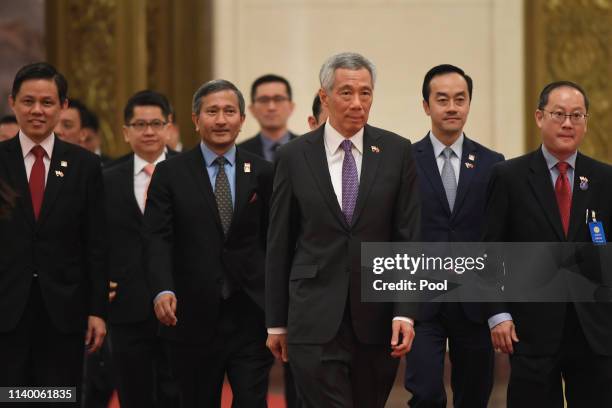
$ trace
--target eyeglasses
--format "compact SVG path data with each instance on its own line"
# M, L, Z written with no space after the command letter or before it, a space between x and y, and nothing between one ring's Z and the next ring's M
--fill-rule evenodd
M559 124L565 123L566 118L569 118L571 123L577 125L585 123L589 114L579 112L575 112L570 114L565 114L564 112L558 111L551 112L544 110L542 111L549 113L553 121Z
M256 103L264 105L267 105L271 102L275 102L273 103L278 104L288 101L289 97L278 95L272 97L266 96L257 97L255 100Z
M153 120L149 122L145 121L137 121L126 125L127 127L131 127L137 132L143 132L150 126L153 131L161 131L165 126L169 122L165 122L160 120Z

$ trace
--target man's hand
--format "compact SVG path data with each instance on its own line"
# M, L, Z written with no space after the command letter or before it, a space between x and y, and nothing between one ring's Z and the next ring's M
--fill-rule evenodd
M495 326L491 329L491 338L493 347L496 351L500 351L504 353L513 353L513 342L520 342L516 334L515 326L512 320L507 320Z
M287 351L287 334L285 333L283 334L269 334L266 342L266 346L270 349L275 358L280 359L285 363L289 361Z
M392 320L392 328L391 347L392 349L391 356L398 359L410 351L415 334L413 326L408 322L401 320ZM400 341L400 335L401 337L401 344Z
M177 324L176 311L177 301L176 297L172 294L167 293L160 296L156 301L154 305L154 309L157 319L163 324L167 326L174 326Z
M111 302L115 299L118 285L117 283L113 281L109 281L109 302Z
M96 316L90 315L88 318L88 325L85 340L85 346L86 344L88 355L100 349L101 346L106 335L106 326L105 321L101 318Z

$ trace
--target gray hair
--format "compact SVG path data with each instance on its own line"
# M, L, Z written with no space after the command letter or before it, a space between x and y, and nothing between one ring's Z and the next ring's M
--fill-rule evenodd
M372 79L372 86L374 86L376 78L376 69L373 63L363 56L357 53L347 52L336 54L327 59L320 69L319 76L320 83L322 88L329 92L332 90L334 83L336 69L342 69L357 70L364 69L368 70Z
M245 101L243 96L239 89L234 84L229 81L221 79L215 79L207 82L200 86L193 96L192 103L192 112L196 114L200 113L202 102L202 98L210 94L225 91L233 91L237 97L239 106L240 115L245 117Z

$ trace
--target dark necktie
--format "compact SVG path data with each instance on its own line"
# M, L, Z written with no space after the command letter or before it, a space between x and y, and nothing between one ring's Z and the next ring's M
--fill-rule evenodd
M215 183L215 196L219 214L224 233L226 236L231 223L233 212L233 207L230 186L224 166L228 162L226 158L222 156L215 158L215 162L218 167L218 171Z
M43 200L45 185L45 168L43 159L45 155L45 151L40 145L36 145L30 150L35 157L35 161L31 170L29 184L34 214L36 220L38 219Z
M558 162L556 166L559 172L559 175L555 183L555 193L560 213L565 235L567 237L568 232L571 204L572 201L570 183L567 174L569 164L565 162Z
M277 151L278 149L281 145L280 143L274 143L271 147L271 153L272 162L275 162L276 158Z
M351 140L345 139L342 143L342 147L344 151L344 158L342 168L342 211L348 225L351 226L358 193L359 184L358 175L355 159L352 154L352 144Z

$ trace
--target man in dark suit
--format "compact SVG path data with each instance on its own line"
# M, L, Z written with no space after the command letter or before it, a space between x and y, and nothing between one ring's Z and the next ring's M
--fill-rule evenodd
M262 158L235 147L235 140L245 119L244 100L239 90L229 81L215 80L204 84L193 94L192 119L203 141L196 148L158 164L149 189L145 217L145 237L147 241L147 263L156 316L162 324L161 334L168 347L172 367L179 384L182 407L219 407L224 374L228 377L233 392L234 404L241 407L265 407L269 370L274 359L265 346L266 333L264 322L264 264L268 209L272 186L272 166Z
M67 84L63 76L47 63L36 63L25 66L16 74L9 101L20 126L19 136L0 144L0 177L18 197L10 216L0 221L0 240L3 246L0 257L0 309L4 312L0 324L0 360L4 366L0 373L0 386L77 386L77 398L79 393L83 358L83 339L92 352L100 347L106 333L105 324L107 293L104 199L102 177L98 157L79 147L60 140L52 133L66 104Z
M257 135L238 145L243 149L264 158L273 163L278 147L297 137L288 130L288 120L293 111L295 105L292 99L292 91L289 82L283 77L272 74L267 74L256 79L251 86L251 104L248 109L260 125L260 131Z
M541 132L542 146L535 151L494 166L488 191L484 240L495 242L591 242L589 226L585 221L585 211L594 211L604 230L609 233L612 210L612 168L577 152L587 130L588 99L583 89L574 82L562 81L552 83L543 88L535 115L536 122ZM512 369L508 391L508 407L564 407L561 377L565 383L565 396L568 407L597 407L612 406L612 307L609 303L531 303L510 302L489 304L489 324L494 347L510 355ZM512 268L512 263L506 263L506 276L523 273ZM592 274L593 269L580 271Z
M422 88L424 111L431 119L431 131L414 146L422 205L421 220L421 239L425 242L461 242L480 241L482 234L487 183L493 164L503 160L503 156L490 150L465 136L463 129L468 117L472 96L472 79L460 68L445 64L431 68L425 76ZM416 335L412 352L406 356L405 386L412 394L410 407L446 407L446 395L443 379L446 345L448 341L452 366L451 382L454 407L486 408L492 386L493 356L489 332L483 310L475 303L423 303L415 321Z
M411 320L416 308L414 303L361 303L361 243L369 241L418 241L420 215L415 166L409 141L393 133L366 124L372 100L375 75L372 63L359 54L343 53L329 58L320 70L321 101L328 110L329 118L325 125L282 147L278 153L270 218L266 272L266 323L268 327L268 346L277 358L290 361L300 396L306 407L383 407L391 389L400 357L409 351L414 334Z
M147 190L155 166L176 153L165 151L166 129L169 118L169 105L165 96L153 91L146 90L134 94L128 101L124 110L124 122L123 135L133 152L127 160L105 171L104 176L109 235L113 237L110 243L110 279L114 284L115 292L109 308L110 338L121 407L174 407L178 405L178 396L173 394L173 384L170 378L167 358L157 335L157 321L153 313L149 286L144 271L145 263L141 230Z

